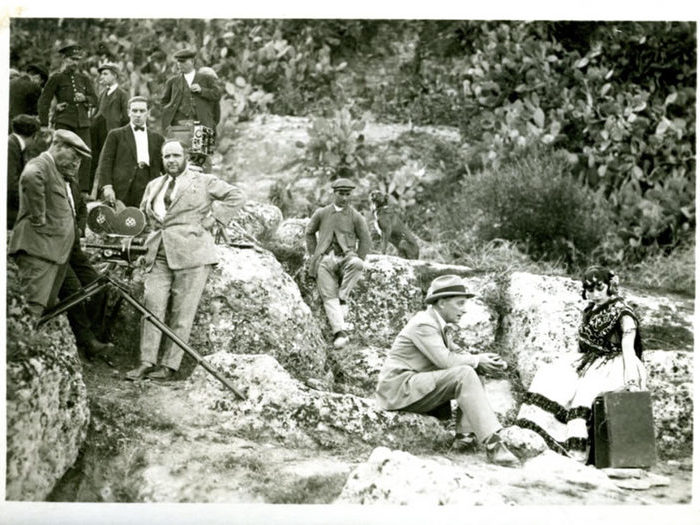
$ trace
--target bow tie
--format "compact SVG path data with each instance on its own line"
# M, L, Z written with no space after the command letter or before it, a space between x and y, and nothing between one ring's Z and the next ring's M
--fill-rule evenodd
M134 131L145 131L145 126L134 126Z

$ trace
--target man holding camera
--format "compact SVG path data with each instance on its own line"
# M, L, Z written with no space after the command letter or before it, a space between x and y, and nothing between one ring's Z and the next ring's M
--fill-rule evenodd
M212 204L218 200L217 215L230 215L243 204L242 191L212 175L192 170L186 165L185 150L180 142L168 139L162 147L163 166L166 174L151 181L146 188L141 204L151 230L146 240L148 252L145 258L147 273L144 285L144 306L160 320L166 322L166 313L169 304L167 324L178 337L187 343L198 306L210 269L217 261L214 238L206 227L213 224ZM147 376L153 379L170 379L179 368L183 352L169 337L165 342L163 354L159 363L158 356L162 335L160 330L144 319L141 326L140 365L126 374L127 379L136 380Z
M465 450L474 449L477 443L482 443L486 449L488 462L510 467L519 465L519 461L508 449L498 433L502 428L489 404L477 371L491 373L504 370L508 365L495 353L483 353L476 355L456 353L446 329L448 323L457 323L465 311L466 299L474 295L467 292L462 279L455 275L444 275L434 279L429 288L425 300L427 308L414 316L396 337L379 377L376 393L378 403L382 409L424 413L428 413L455 398L459 408L454 448Z

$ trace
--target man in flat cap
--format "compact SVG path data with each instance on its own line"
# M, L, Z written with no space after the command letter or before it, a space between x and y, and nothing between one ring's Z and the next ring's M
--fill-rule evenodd
M115 63L107 62L98 66L99 78L99 84L103 87L98 96L97 110L92 119L91 128L91 148L95 161L91 163L92 179L95 180L95 173L102 148L109 131L125 125L129 122L128 109L129 94L119 86L119 68Z
M8 155L7 178L8 189L7 202L7 229L11 229L15 222L19 208L19 182L20 176L28 160L27 151L33 142L40 125L37 117L28 115L21 114L14 117L11 122L12 132L8 138Z
M459 406L454 447L461 451L471 450L481 443L486 450L488 462L511 467L519 465L519 461L509 450L499 434L501 427L486 397L483 386L477 372L494 373L505 369L508 365L495 353L468 354L455 352L456 348L446 328L448 324L457 324L465 311L466 299L475 295L468 292L461 278L455 275L444 275L434 279L429 287L425 300L427 308L412 317L396 338L379 375L376 396L377 402L382 409L422 413L429 413L454 398Z
M305 229L307 250L311 257L309 261L309 274L316 278L319 291L333 335L333 343L336 348L341 348L348 343L347 327L345 321L348 297L361 276L364 265L363 261L371 248L371 241L367 225L363 217L349 203L350 195L356 184L346 178L338 178L331 184L334 194L334 202L315 211Z
M151 181L146 188L140 208L146 215L150 232L146 240L148 252L144 259L147 271L144 283L144 306L158 318L166 323L178 337L187 342L205 284L212 266L218 262L214 239L207 227L213 226L212 205L217 201L216 216L227 220L243 203L242 193L237 187L227 183L213 175L191 170L187 164L186 151L181 143L172 139L165 142L161 150L165 175ZM160 330L144 319L141 326L140 365L126 374L127 379L137 380L145 376L159 380L170 379L179 368L183 352L170 338L163 338ZM158 358L162 340L164 346L162 356Z
M129 124L112 130L108 134L98 163L97 176L99 187L105 201L112 205L118 200L127 206L139 207L147 184L160 175L162 166L161 149L165 139L148 126L149 107L147 99L139 96L130 99L128 103Z
M83 56L83 50L79 45L73 42L69 42L58 50L63 57L62 70L50 76L43 90L38 102L39 116L42 126L49 126L49 109L54 98L57 100L52 124L55 129L63 129L71 131L80 137L89 148L91 143L89 109L97 105L97 99L91 79L78 69ZM92 189L91 168L90 158L86 158L80 165L79 178L80 189L86 198Z
M26 287L25 294L32 314L39 317L46 306L53 304L63 280L76 233L75 217L76 207L70 188L70 180L81 164L81 159L90 159L90 149L80 137L68 130L56 130L50 148L27 163L19 179L19 209L16 222L9 241L8 253L14 257L19 268L19 275Z
M218 107L222 92L221 88L216 79L209 75L204 75L196 71L194 65L195 52L190 49L183 49L174 54L180 73L168 79L161 100L163 111L163 121L162 128L168 137L170 135L168 130L169 126L187 126L191 128L195 120L214 131L218 122Z

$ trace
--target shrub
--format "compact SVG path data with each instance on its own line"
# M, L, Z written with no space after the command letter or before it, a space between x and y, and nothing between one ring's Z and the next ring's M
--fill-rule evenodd
M610 225L610 208L600 192L595 193L571 176L571 165L560 156L552 155L550 150L536 149L527 154L503 164L499 169L489 169L466 181L461 191L469 193L472 207L479 210L476 227L477 233L484 240L499 238L513 241L519 244L533 257L560 261L567 265L584 263L602 240Z

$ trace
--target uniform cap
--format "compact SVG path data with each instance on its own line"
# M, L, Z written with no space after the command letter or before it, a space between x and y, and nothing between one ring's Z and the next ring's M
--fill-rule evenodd
M66 144L73 148L79 155L89 158L91 158L91 150L78 135L68 130L60 129L54 132L53 143L58 142Z

